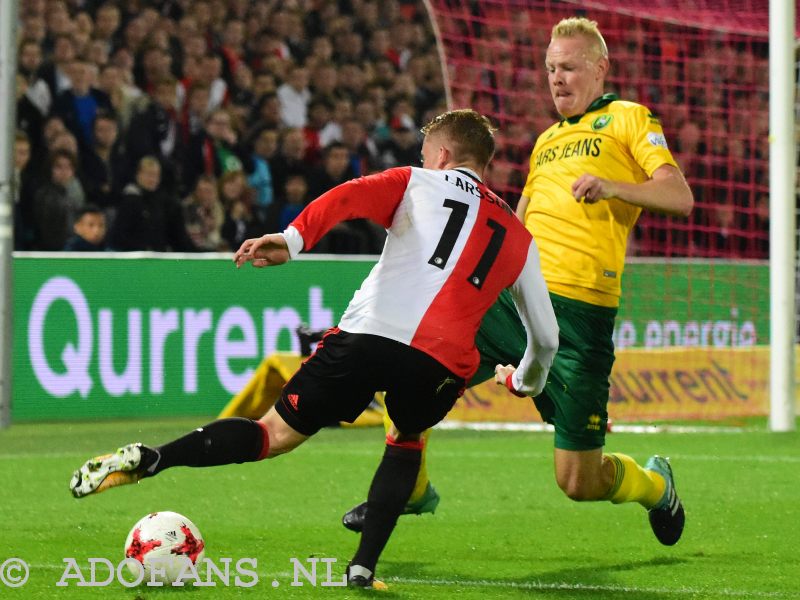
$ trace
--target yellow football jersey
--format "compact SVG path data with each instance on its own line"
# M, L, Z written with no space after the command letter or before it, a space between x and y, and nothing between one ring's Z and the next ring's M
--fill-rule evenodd
M585 203L572 197L571 186L577 178L586 173L607 179L635 183L645 182L662 164L677 166L669 150L659 121L646 107L632 102L618 100L614 94L606 94L591 104L585 114L556 123L540 135L531 154L529 175L523 192L530 199L524 218L525 226L533 233L539 248L543 273L551 292L600 306L618 307L628 237L642 209L614 197L593 203Z

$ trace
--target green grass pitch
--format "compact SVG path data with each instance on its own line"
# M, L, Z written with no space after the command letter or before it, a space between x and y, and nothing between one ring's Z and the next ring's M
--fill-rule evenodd
M688 517L684 537L674 548L661 547L651 534L644 510L637 505L579 504L567 500L555 486L552 463L552 434L437 431L432 436L429 458L431 477L443 499L435 515L402 517L379 565L378 575L389 584L389 592L359 591L338 587L293 586L292 558L335 558L334 574L340 577L358 539L339 524L342 512L364 497L383 447L380 429L326 429L293 454L261 463L202 469L176 468L141 483L76 501L66 489L71 474L85 459L131 441L159 444L206 422L201 419L170 419L156 421L18 424L0 433L0 566L10 558L22 558L30 566L27 584L13 589L0 583L0 598L171 600L182 598L361 598L367 593L386 598L504 598L745 599L800 598L800 433L610 434L607 449L629 453L641 462L654 452L670 456ZM75 558L88 579L88 557L121 561L126 533L141 516L156 510L173 510L189 516L204 534L208 558L257 558L258 584L249 588L219 585L212 588L127 588L115 581L104 587L56 586L66 567L63 558ZM19 573L0 572L6 579Z

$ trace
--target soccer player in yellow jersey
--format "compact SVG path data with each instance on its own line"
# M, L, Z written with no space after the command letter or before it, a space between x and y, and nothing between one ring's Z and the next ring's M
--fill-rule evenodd
M546 55L549 89L561 119L540 135L531 154L529 176L516 212L535 237L540 251L543 271L560 329L559 346L544 392L533 400L543 419L555 426L555 471L557 483L569 498L580 501L638 502L648 510L651 527L660 543L674 545L683 533L684 510L675 490L670 464L660 456L651 457L643 467L626 454L604 452L610 375L614 359L612 335L620 294L627 239L642 209L687 217L693 206L693 195L669 151L658 119L645 107L604 93L604 81L610 65L606 45L596 23L583 18L568 18L555 25ZM502 296L484 318L476 343L482 358L481 368L470 382L475 384L491 377L497 364L516 364L525 346L524 332L509 297ZM344 525L357 530L366 507L362 504L344 515ZM502 385L514 368L501 366L494 378ZM416 492L433 490L422 472Z

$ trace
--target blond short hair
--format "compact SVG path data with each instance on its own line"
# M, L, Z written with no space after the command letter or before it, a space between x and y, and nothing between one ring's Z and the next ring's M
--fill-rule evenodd
M456 109L441 114L435 117L420 130L426 136L440 134L448 139L453 145L454 159L458 161L470 159L484 167L490 162L494 154L495 146L494 134L496 129L491 123L488 118L471 109Z
M607 46L603 37L599 30L597 22L583 17L572 17L563 19L554 26L551 33L551 40L557 38L566 38L582 36L590 42L592 49L596 54L593 58L608 58L608 51Z

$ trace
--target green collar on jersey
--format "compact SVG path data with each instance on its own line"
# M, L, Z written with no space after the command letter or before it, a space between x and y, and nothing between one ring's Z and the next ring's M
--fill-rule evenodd
M562 120L559 126L563 126L564 123L574 124L578 123L585 114L595 111L607 105L613 101L620 99L615 93L606 93L593 101L587 108L584 113L563 119Z

